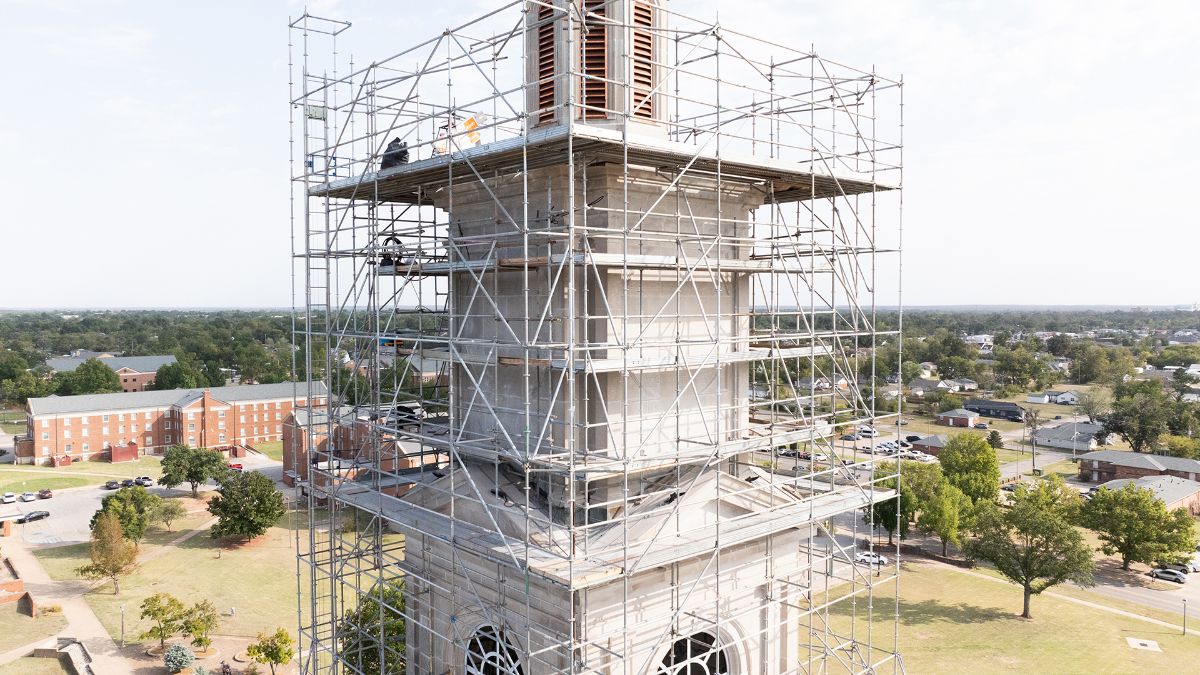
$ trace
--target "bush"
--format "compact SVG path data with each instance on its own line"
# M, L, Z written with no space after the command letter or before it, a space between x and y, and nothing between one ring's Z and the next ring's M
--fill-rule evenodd
M53 604L51 605L45 605L41 607L41 615L53 615L62 613L62 606L57 604Z
M177 673L191 665L194 661L194 656L191 650L182 645L173 645L164 651L164 665L171 673Z

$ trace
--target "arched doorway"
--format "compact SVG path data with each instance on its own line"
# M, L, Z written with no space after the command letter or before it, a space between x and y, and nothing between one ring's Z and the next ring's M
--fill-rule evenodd
M466 675L524 675L517 652L506 639L501 631L492 625L485 625L479 628L468 643L465 668Z
M710 632L700 632L676 641L665 656L659 668L658 675L731 675L730 664L732 657L727 648L718 644L717 636Z

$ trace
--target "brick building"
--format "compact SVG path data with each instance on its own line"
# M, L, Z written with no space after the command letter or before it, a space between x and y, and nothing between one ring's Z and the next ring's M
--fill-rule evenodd
M86 352L78 349L73 355L48 359L46 364L53 372L72 372L80 365L93 358L106 365L118 375L124 392L138 392L146 390L154 382L158 368L176 363L176 358L171 355L129 356L119 356L108 353Z
M174 444L185 444L196 447L215 447L231 445L251 445L282 439L283 421L292 413L294 397L298 393L293 382L273 384L51 397L29 399L26 435L17 437L15 447L16 463L60 465L80 460L102 458L123 461L144 453L157 453ZM324 394L313 402L324 403ZM304 406L302 395L295 402Z
M950 411L939 413L936 419L936 423L942 425L967 428L975 425L979 419L978 413L961 408L950 410Z
M1118 479L1104 483L1099 487L1114 490L1119 490L1131 484L1141 489L1148 489L1152 491L1157 499L1163 502L1164 506L1170 511L1180 508L1185 509L1189 514L1194 516L1200 513L1200 482L1194 481L1173 476L1153 476L1134 479Z
M1106 482L1118 479L1136 479L1152 476L1170 476L1195 481L1200 475L1200 461L1189 459L1122 451L1105 450L1087 453L1079 458L1079 476L1081 480L1093 482Z

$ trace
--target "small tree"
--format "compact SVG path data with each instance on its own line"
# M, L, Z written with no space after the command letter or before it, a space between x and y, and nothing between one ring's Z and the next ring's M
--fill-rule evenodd
M198 497L198 487L210 480L220 480L229 472L224 457L219 451L200 448L194 448L184 445L175 445L165 450L161 464L163 473L158 483L166 487L173 488L186 483L190 485L193 497Z
M906 482L901 482L898 491L898 496L886 500L878 501L865 509L864 521L871 527L882 526L888 533L888 547L893 545L893 535L899 533L902 537L907 534L910 522L915 512L915 501L911 489ZM881 489L896 489L896 482L894 478L880 482Z
M210 635L218 626L221 618L212 602L205 600L194 605L188 609L182 625L183 633L191 638L191 644L201 651L207 651L212 642Z
M1072 524L1079 497L1068 490L1057 475L1040 482L1031 489L1026 485L1019 485L1013 494L1010 509L1001 509L992 501L980 502L974 528L978 536L967 544L966 551L970 557L991 562L1002 575L1023 588L1023 618L1031 618L1030 604L1031 596L1069 580L1082 585L1091 585L1094 566L1090 551L1079 532Z
M257 641L247 648L247 653L255 662L268 665L273 675L275 675L277 667L287 663L293 659L295 653L293 640L284 628L280 627L274 633L269 635L261 633L257 635Z
M918 528L923 532L938 536L942 544L942 555L946 557L949 543L961 547L961 534L970 519L972 505L969 498L956 487L944 479L939 486L932 500L925 504L920 514Z
M250 472L241 474L233 474L226 478L218 490L218 495L209 500L208 511L219 518L212 529L212 536L216 538L231 537L244 537L247 541L263 534L283 517L285 510L283 496L271 479L259 472Z
M1104 388L1095 387L1090 391L1079 395L1078 412L1086 416L1089 423L1095 423L1110 411L1112 400L1111 394Z
M405 656L406 626L403 614L405 605L404 582L400 580L395 582L382 582L360 596L358 606L343 616L340 626L342 658L358 672L385 675L403 675L405 671Z
M164 665L171 673L178 673L192 664L195 659L194 655L190 649L183 645L176 644L165 650L164 655Z
M157 593L146 598L141 604L141 618L153 621L153 626L139 636L139 639L155 639L159 641L161 648L165 648L165 642L180 633L187 613L184 605L179 599L165 593Z
M150 513L163 501L160 497L139 486L123 488L103 498L101 508L93 517L90 527L95 528L100 514L107 513L115 515L119 521L127 538L136 543L144 537L150 523Z
M151 511L149 515L149 521L154 524L164 524L170 532L171 526L173 522L186 516L187 512L184 506L176 499L166 499L159 502Z
M948 481L963 492L975 504L985 501L995 501L999 488L1000 472L995 450L979 435L963 433L955 436L948 440L938 457L944 473Z
M997 430L993 430L988 434L987 441L989 446L996 450L1004 448L1004 442L1001 433Z
M92 579L110 579L114 586L114 594L120 595L120 578L130 573L136 567L137 545L126 539L121 524L116 515L109 513L101 513L92 529L90 553L91 563L77 568L76 573L81 576Z
M1128 570L1131 562L1172 562L1195 551L1196 539L1191 518L1183 507L1169 513L1163 503L1151 490L1129 483L1117 491L1102 487L1082 508L1082 524L1096 532L1103 543L1099 550L1109 555L1119 554L1122 560L1122 569Z

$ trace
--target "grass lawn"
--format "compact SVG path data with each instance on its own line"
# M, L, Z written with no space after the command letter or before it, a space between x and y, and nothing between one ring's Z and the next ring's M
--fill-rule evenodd
M0 422L0 429L5 433L14 435L23 434L26 430L26 424L23 422Z
M0 491L34 491L44 488L55 490L92 485L99 485L110 479L120 479L146 475L156 478L162 473L160 459L156 457L143 457L136 461L116 464L99 461L77 462L65 467L54 467L19 465L4 465L0 470Z
M282 461L282 441L275 441L271 442L266 442L257 444L252 447L259 452L276 461Z
M1019 587L974 577L934 564L908 564L901 578L900 646L907 672L920 673L986 672L1059 673L1170 673L1191 671L1200 655L1200 638L1180 635L1180 631L1117 615L1051 597L1033 597L1031 621L1019 618L1022 599ZM881 617L892 617L893 609L890 599L875 598L875 631L890 634L890 621L880 621ZM1161 652L1132 649L1126 642L1126 636L1158 641ZM832 625L845 631L850 625L848 602L838 615L831 614ZM1091 594L1090 601L1107 604L1104 598ZM860 617L859 631L866 629Z
M37 658L31 657L23 657L9 663L0 666L0 675L64 675L70 672L59 659L47 658Z
M66 618L60 614L46 615L35 619L17 611L17 603L10 603L0 607L0 625L4 625L4 630L0 631L0 652L5 652L52 636L63 630L67 624Z

